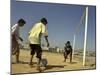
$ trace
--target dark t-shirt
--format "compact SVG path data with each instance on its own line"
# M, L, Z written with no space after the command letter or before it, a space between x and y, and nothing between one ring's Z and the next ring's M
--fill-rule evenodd
M72 48L69 44L69 46L65 46L64 48L65 52L72 52Z

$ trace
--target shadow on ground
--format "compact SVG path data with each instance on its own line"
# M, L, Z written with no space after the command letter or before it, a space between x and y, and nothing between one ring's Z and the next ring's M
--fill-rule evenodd
M46 68L46 70L56 68L65 68L63 67L67 65L47 65Z
M29 62L25 61L19 61L18 63L16 62L12 62L12 64L29 64ZM37 62L33 62L33 64L37 64Z
M70 62L72 63L68 62L66 63L71 64L77 64L77 62Z

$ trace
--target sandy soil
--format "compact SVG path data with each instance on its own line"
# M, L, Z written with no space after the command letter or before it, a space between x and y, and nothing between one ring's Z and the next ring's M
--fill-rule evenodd
M44 52L43 51L43 56L42 57L47 59L48 60L48 64L46 68L43 72L50 72L65 71L79 70L90 69L95 69L96 68L95 63L95 57L90 57L92 58L89 57L86 61L86 66L83 67L82 64L82 58L79 56L74 56L73 62L71 63L69 63L69 59L68 58L66 62L63 62L63 55L58 53ZM17 64L15 61L15 56L12 56L12 65L11 66L12 70L12 74L25 73L37 73L40 71L36 70L36 65L37 61L35 55L33 60L34 64L33 67L30 67L29 65L30 55L30 51L22 50L21 49L20 56L20 61L22 62Z

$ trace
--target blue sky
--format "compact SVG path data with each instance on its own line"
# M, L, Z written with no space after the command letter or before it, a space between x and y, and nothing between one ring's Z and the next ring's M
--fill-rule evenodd
M48 21L47 29L48 29L50 45L52 47L59 46L57 47L63 48L65 43L66 43L66 41L70 40L72 45L73 41L73 37L75 32L75 29L80 20L81 17L85 8L85 6L77 5L64 4L46 3L30 2L23 2L11 0L12 1L11 6L11 25L14 25L17 21L17 20L21 18L25 19L27 23L26 24L23 28L21 28L20 34L24 39L26 42L28 38L28 33L32 26L42 18L42 17L46 17ZM87 45L87 49L90 50L95 50L95 33L96 33L95 31L96 23L95 19L96 19L95 13L96 15L96 10L95 6L89 6L88 27ZM86 25L82 24L79 29L79 31L76 36L76 44L75 49L81 49L83 48L84 38L84 26Z

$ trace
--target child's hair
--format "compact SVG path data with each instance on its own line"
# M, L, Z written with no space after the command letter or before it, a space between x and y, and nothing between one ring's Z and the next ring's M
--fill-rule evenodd
M48 23L46 18L43 18L40 20L43 24L47 24Z
M66 41L68 42L64 45L70 44L70 41Z
M67 41L68 44L70 44L70 41Z
M24 19L20 19L19 18L18 23L24 23L25 25L26 21Z

